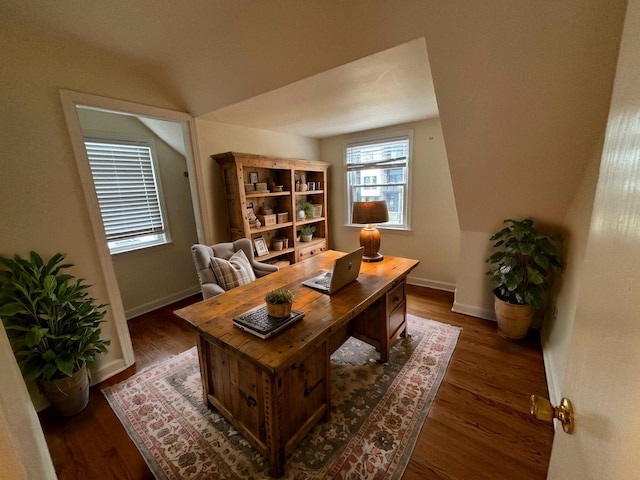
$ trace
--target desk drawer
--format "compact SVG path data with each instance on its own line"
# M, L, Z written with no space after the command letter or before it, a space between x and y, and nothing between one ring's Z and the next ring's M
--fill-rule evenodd
M389 316L389 340L394 339L397 335L399 329L400 331L405 324L406 318L406 305L403 301Z
M327 250L327 245L325 240L320 242L316 243L307 247L300 248L298 251L298 261L304 260L318 254L326 250Z
M405 292L404 290L405 286L405 282L402 282L387 293L387 314L391 315L398 306L405 301Z

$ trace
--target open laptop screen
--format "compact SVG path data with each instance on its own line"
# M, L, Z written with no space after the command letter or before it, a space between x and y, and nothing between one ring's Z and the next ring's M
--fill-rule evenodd
M337 291L353 281L358 277L364 250L364 246L343 256L335 260L332 271L321 274L302 282L303 285L331 294Z

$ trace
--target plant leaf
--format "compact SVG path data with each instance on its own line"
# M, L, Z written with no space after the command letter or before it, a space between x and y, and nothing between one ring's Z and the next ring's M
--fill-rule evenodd
M522 241L518 242L519 251L524 255L530 255L534 250L534 244L530 242Z
M73 373L75 362L75 358L73 354L69 352L63 352L56 356L55 364L58 369L67 376L71 376L74 372Z
M540 285L544 283L545 279L545 276L538 271L535 267L530 265L527 269L528 281L536 285Z
M48 275L44 278L43 285L44 289L48 295L50 295L55 291L57 284L56 278L52 275Z
M20 314L26 315L29 313L24 304L20 302L14 302L5 304L0 307L0 317L4 318L9 317Z
M39 344L43 338L50 329L43 327L33 326L25 338L25 344L29 347L33 347Z

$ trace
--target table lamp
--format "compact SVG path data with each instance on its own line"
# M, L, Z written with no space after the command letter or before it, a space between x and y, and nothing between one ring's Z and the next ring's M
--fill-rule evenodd
M376 201L353 202L352 223L361 224L366 224L366 227L361 230L360 235L360 245L364 248L363 261L368 262L374 262L381 261L384 257L378 251L380 247L380 232L371 224L386 222L388 221L388 211L386 201Z

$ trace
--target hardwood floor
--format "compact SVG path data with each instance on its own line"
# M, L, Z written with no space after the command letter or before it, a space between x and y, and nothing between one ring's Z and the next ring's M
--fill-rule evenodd
M410 285L408 293L408 313L462 327L460 337L446 374L420 434L403 480L446 479L527 479L538 480L546 477L553 433L552 425L538 422L529 415L528 398L533 393L548 397L540 344L537 334L532 331L527 339L517 342L506 341L497 335L495 323L451 312L453 294ZM49 411L41 412L40 418L59 479L153 479L145 463L101 393L99 388L119 382L138 371L171 355L177 354L195 345L195 334L171 314L173 310L200 299L196 296L131 320L129 326L137 362L135 366L92 388L89 407L75 417L61 418Z

